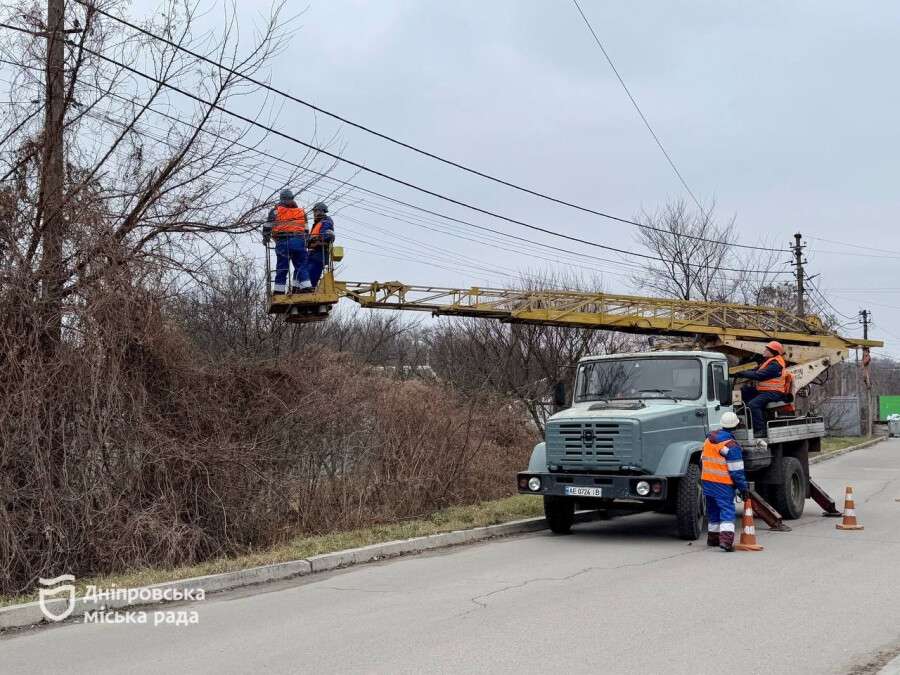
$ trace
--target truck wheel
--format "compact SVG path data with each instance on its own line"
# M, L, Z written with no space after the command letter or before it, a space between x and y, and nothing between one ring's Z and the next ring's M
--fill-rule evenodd
M544 510L546 519L549 527L554 534L569 534L574 521L575 505L574 499L551 496L544 496Z
M806 498L807 488L806 479L800 461L794 457L782 457L782 482L768 486L767 494L772 504L781 514L786 519L799 519L803 512Z
M679 537L686 540L697 540L705 530L707 517L705 501L700 482L700 466L696 464L690 464L686 473L680 480L678 486L676 512Z

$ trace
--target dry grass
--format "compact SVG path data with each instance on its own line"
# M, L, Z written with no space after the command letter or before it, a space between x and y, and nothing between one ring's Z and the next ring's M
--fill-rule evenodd
M129 588L245 569L253 567L303 559L316 555L390 541L485 526L542 515L542 500L528 495L518 495L467 506L458 506L440 510L426 518L316 536L297 536L284 544L268 550L250 553L230 558L220 558L195 565L170 568L145 568L128 573L78 580L79 594L88 586ZM16 596L0 596L0 607L36 600L36 593Z
M865 437L845 437L833 436L831 437L826 437L822 439L822 453L832 452L864 442L869 439Z
M91 297L68 327L72 334L54 351L45 350L27 329L40 319L12 296L5 306L0 295L0 528L0 594L19 595L33 590L38 578L70 573L82 579L148 568L172 569L271 549L302 535L320 535L424 517L439 509L512 495L515 472L526 464L534 440L519 414L502 398L476 392L464 396L447 387L416 381L397 381L378 374L346 355L311 346L273 360L236 355L207 356L197 350L152 295L134 287Z

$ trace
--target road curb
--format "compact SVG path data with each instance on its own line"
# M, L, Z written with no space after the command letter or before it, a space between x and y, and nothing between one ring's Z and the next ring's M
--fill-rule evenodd
M881 670L879 670L877 675L900 675L900 657L896 657L885 665Z
M547 526L543 516L481 527L382 543L319 555L305 559L245 569L237 571L167 582L129 590L147 600L129 600L125 598L102 598L92 600L86 597L76 598L70 618L79 617L90 611L116 610L124 608L160 604L158 597L167 593L192 591L195 595L200 589L205 593L225 591L269 582L285 580L379 560L507 536L544 530ZM49 623L42 612L39 601L0 608L0 631L33 626L42 623ZM56 599L44 603L50 611L59 614L67 607L68 600ZM596 517L593 512L576 513L576 522L586 522Z
M885 437L879 437L851 446L847 447L811 458L809 460L809 464L814 464L826 461L838 456L871 446L888 439Z

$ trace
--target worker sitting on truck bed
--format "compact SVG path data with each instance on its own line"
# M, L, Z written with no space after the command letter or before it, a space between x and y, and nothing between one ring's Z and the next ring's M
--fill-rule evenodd
M734 551L735 517L734 499L736 488L744 500L749 496L749 490L745 475L741 446L736 441L731 431L739 425L739 419L735 413L728 411L721 416L722 429L713 431L708 435L703 448L701 459L701 476L702 488L706 502L708 518L708 534L707 545L713 547L718 546L726 552Z
M787 365L783 356L784 349L780 342L770 341L766 347L764 353L765 361L755 370L740 374L745 378L757 381L756 385L746 385L741 388L742 400L749 407L752 418L753 433L755 438L766 438L767 430L764 411L768 403L789 400L789 374L786 370Z
M280 192L279 203L270 211L267 224L263 227L263 241L267 244L270 237L275 237L276 268L273 295L283 295L287 290L289 264L293 264L294 271L290 284L290 291L304 293L314 290L309 280L306 243L306 231L307 219L305 210L294 201L294 195L291 190L285 189Z
M323 271L328 262L330 246L334 240L334 224L331 218L327 215L328 209L326 204L319 202L313 206L314 222L308 244L308 265L310 281L313 288L317 286Z

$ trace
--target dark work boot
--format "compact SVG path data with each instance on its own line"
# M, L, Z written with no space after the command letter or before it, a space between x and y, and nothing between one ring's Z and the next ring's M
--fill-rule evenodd
M720 532L719 537L719 546L723 551L728 552L734 552L734 532Z
M707 542L707 546L712 547L716 547L720 545L720 533L716 532L708 532Z

